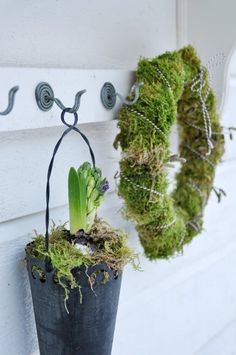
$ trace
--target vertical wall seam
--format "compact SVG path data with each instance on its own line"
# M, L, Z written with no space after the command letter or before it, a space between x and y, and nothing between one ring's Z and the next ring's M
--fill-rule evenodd
M187 8L187 0L176 0L176 37L177 49L179 49L184 46L188 44L188 27Z

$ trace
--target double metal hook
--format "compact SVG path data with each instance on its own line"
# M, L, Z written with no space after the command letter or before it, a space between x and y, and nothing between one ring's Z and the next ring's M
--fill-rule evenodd
M59 108L63 110L67 108L59 99L55 97L52 87L47 83L46 82L42 82L37 85L35 92L36 101L39 108L43 111L49 111L52 107L55 102ZM77 112L80 106L80 104L81 96L87 91L85 90L80 90L75 96L75 101L73 107L69 108L68 111L69 113L73 113L73 114Z
M5 116L9 114L12 110L14 106L16 92L19 90L19 86L13 86L15 87L11 88L8 94L8 105L6 109L4 111L0 112L0 115Z
M101 95L100 93L102 103L105 108L107 109L111 109L115 106L116 102L116 98L118 97L122 103L126 105L131 106L136 103L139 97L139 92L140 88L143 84L143 82L138 82L137 84L133 85L131 89L130 94L134 94L134 98L132 100L128 100L123 97L120 93L116 92L115 88L112 83L108 82L106 82L103 86L101 90Z

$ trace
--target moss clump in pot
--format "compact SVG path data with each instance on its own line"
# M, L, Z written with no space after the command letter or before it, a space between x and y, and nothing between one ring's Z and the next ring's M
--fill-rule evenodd
M52 266L55 271L57 282L65 289L65 301L68 300L70 288L79 288L82 302L83 291L75 276L73 271L84 266L86 269L93 265L106 264L116 278L127 263L131 263L136 268L138 268L137 256L129 247L127 241L127 235L120 230L113 228L103 220L97 217L97 210L103 201L106 193L109 187L107 180L103 177L100 169L91 167L90 163L86 162L78 170L71 168L69 173L68 182L69 209L70 215L70 230L67 230L64 225L56 227L54 224L49 237L49 249L46 253L45 246L45 239L43 235L36 235L34 242L29 244L26 251L30 255L40 260L50 259ZM88 275L88 281L92 287L95 281L96 275ZM103 282L109 282L109 274L104 271Z
M120 175L119 194L125 199L125 212L127 216L135 221L137 230L146 255L149 259L170 258L174 253L182 251L183 245L190 242L203 228L203 211L212 190L216 167L224 151L224 139L216 106L216 99L209 83L207 70L203 67L193 47L189 46L178 51L169 52L152 59L141 59L136 70L137 82L143 81L138 101L131 107L124 105L118 115L118 126L120 130L114 144L116 148L120 146L123 154L120 163ZM172 194L167 194L168 184L167 168L175 159L183 163L180 171L176 177L176 188ZM169 136L172 127L176 119L179 126L180 137L179 156L172 156L170 151Z

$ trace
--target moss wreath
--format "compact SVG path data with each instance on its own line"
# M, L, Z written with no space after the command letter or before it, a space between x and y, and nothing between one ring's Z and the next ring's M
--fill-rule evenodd
M209 85L208 71L202 65L192 45L178 51L166 53L153 59L140 59L136 74L137 82L143 81L138 101L131 107L124 105L118 115L118 126L120 130L114 143L115 148L122 147L122 158L120 162L119 187L119 194L125 201L125 212L128 217L135 221L137 230L146 255L149 259L168 258L177 252L182 251L183 245L190 242L203 228L203 212L212 189L216 166L224 152L224 137L217 112L215 95ZM174 160L185 161L176 177L176 188L171 194L167 194L168 180L166 168ZM169 133L177 117L180 134L179 155L170 156ZM218 195L223 191L219 190Z

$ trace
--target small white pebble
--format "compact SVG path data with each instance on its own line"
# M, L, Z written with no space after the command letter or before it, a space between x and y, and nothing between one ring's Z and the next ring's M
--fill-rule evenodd
M75 246L75 248L79 250L83 255L84 253L84 255L89 253L89 248L85 245L80 244L76 243Z

